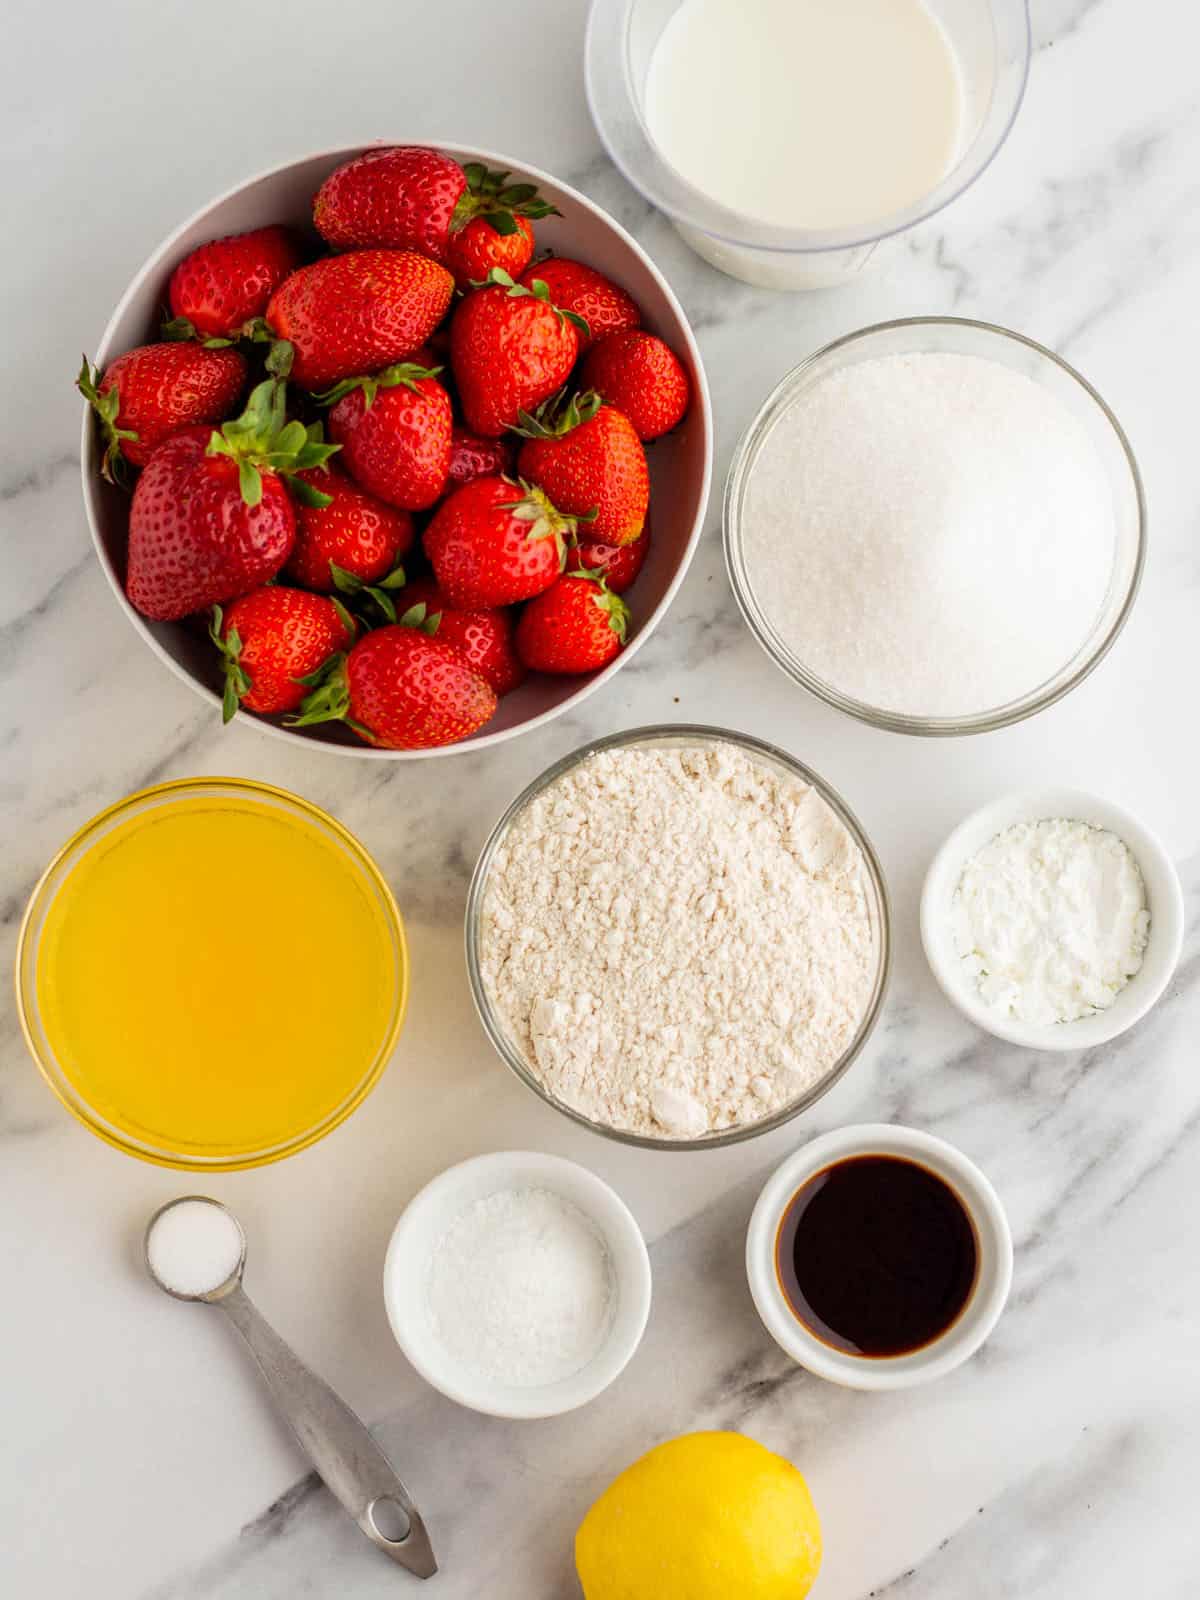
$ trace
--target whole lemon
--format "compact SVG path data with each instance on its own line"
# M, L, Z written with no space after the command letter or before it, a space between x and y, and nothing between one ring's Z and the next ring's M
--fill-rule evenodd
M587 1600L804 1600L817 1576L822 1552L820 1526L805 1479L794 1466L755 1441L730 1431L687 1434L654 1448L619 1475L590 1508L575 1536L576 1567Z

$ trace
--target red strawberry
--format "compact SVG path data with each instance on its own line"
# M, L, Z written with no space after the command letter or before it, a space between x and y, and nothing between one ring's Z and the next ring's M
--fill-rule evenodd
M447 483L448 489L459 487L480 477L509 472L515 462L516 450L515 441L506 436L495 438L483 438L459 424L455 424L452 435L451 455Z
M488 217L498 234L514 233L517 218L538 219L556 210L540 198L533 184L507 184L509 173L488 171L482 164L470 163L463 167L442 152L426 147L406 146L371 149L335 170L322 185L314 199L313 214L317 229L334 249L383 247L415 250L449 266L450 236L478 217Z
M160 444L138 481L130 507L127 583L128 599L143 614L157 620L172 620L250 592L275 577L290 555L295 537L295 514L282 474L320 465L335 448L319 442L319 424L309 431L299 422L286 422L284 384L268 379L253 391L244 415L218 433L207 427L188 428Z
M248 365L236 349L205 350L199 346L165 342L136 347L114 360L101 377L85 356L76 384L98 416L106 446L102 466L105 477L115 481L124 463L144 467L156 446L185 427L218 423L232 411L244 387Z
M223 720L229 722L240 705L251 711L267 714L296 710L309 690L301 680L312 675L337 653L348 648L354 636L354 623L339 602L300 590L272 585L259 588L232 603L224 614L220 606L214 606L210 634L222 655L225 677Z
M544 287L516 285L507 273L494 268L489 286L468 294L455 312L451 326L451 363L466 423L476 433L494 437L517 422L521 411L531 411L563 385L577 358L580 319L553 306Z
M514 217L515 229L511 233L500 233L486 218L474 217L461 230L450 234L447 258L447 264L454 275L457 287L464 291L487 278L492 269L501 268L515 278L521 275L531 260L534 249L534 234L531 224L523 217Z
M588 535L620 546L638 539L644 525L650 494L649 474L644 449L630 421L612 406L602 404L595 391L571 398L565 407L545 407L535 416L524 415L517 431L526 437L517 459L520 476L542 488L560 510L588 521Z
M442 319L453 293L453 278L444 268L423 256L404 251L368 250L322 259L296 271L281 284L267 306L266 322L278 338L292 345L290 375L305 388L316 391L354 375L404 361L417 350Z
M513 646L513 620L510 613L502 609L463 611L451 608L434 580L420 577L407 584L396 598L398 607L414 620L436 621L435 637L458 648L472 667L489 682L498 695L502 696L519 686L525 676L525 668L516 655ZM412 607L424 607L419 619L413 612Z
M385 368L377 376L352 379L336 386L324 399L334 403L329 419L330 435L343 446L343 462L358 483L381 500L411 511L430 507L444 493L450 464L453 421L451 402L445 389L436 380L436 371L407 362Z
M678 425L687 411L690 394L689 379L680 361L662 340L639 329L612 334L592 347L580 368L580 385L597 390L604 399L625 413L643 441L658 437Z
M640 326L642 318L638 306L625 291L588 265L569 258L550 257L533 264L521 274L520 281L530 287L534 278L539 278L547 284L551 300L563 310L575 312L587 322L589 333L580 337L580 351L584 351L593 343L612 333Z
M489 609L527 599L552 585L563 567L564 541L575 533L576 520L559 512L541 490L500 477L478 479L451 494L437 510L424 533L424 545L438 583L453 607L464 610Z
M170 279L168 295L173 320L163 328L168 337L228 340L240 337L247 324L262 316L274 291L300 264L299 252L288 229L275 225L211 241L196 248L179 263Z
M420 627L397 624L373 631L360 640L346 657L335 658L324 681L307 696L293 725L304 726L331 720L345 720L368 744L391 749L422 749L454 743L469 736L488 721L496 710L497 698L491 686L471 668L457 648L425 633Z
M615 658L624 646L629 617L627 605L600 580L579 570L560 577L551 588L525 606L516 628L515 641L518 655L528 668L554 674L573 674L591 672Z
M603 577L609 588L614 594L623 594L632 586L644 564L650 545L650 526L648 520L642 534L633 542L619 546L584 537L579 540L573 558L573 564Z
M330 594L335 587L330 563L370 585L389 573L414 542L413 518L405 511L388 505L361 488L332 461L326 467L307 470L297 476L331 500L327 506L296 505L296 542L286 567L287 576L308 588Z

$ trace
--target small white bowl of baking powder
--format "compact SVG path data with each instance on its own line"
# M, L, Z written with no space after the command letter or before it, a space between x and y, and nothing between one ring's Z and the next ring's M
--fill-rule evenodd
M1161 841L1133 815L1102 797L1072 789L1052 788L1011 793L971 814L946 839L927 870L919 915L923 946L933 974L950 1001L979 1027L1008 1042L1040 1050L1083 1050L1113 1039L1142 1018L1162 995L1178 963L1184 928L1183 896L1175 866Z
M403 1352L422 1377L451 1400L484 1414L513 1419L548 1417L570 1411L595 1398L617 1378L638 1347L649 1316L652 1278L646 1246L635 1218L613 1189L584 1167L563 1158L532 1152L498 1152L466 1161L437 1176L410 1202L393 1231L384 1268L384 1299L391 1328Z

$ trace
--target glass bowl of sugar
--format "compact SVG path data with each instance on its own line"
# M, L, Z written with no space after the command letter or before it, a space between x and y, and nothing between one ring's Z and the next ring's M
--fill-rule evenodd
M1147 512L1137 463L1121 425L1098 393L1056 354L1010 330L966 319L913 318L872 326L827 345L788 374L766 401L737 449L727 484L724 511L725 554L732 586L749 627L772 660L797 683L839 710L893 732L940 737L992 731L1042 711L1080 684L1111 648L1135 602L1145 558Z

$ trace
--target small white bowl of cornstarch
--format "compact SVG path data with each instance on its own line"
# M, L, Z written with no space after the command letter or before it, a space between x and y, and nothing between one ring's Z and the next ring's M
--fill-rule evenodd
M980 1028L1008 1042L1036 1050L1085 1051L1116 1037L1142 1018L1163 994L1179 961L1184 927L1183 894L1174 864L1159 838L1132 814L1102 797L1065 787L1012 793L969 815L946 839L928 869L922 893L920 920L923 945L932 973L951 1002Z
M881 1009L890 963L889 911L881 866L859 822L833 788L791 755L759 740L718 728L680 725L643 728L597 740L552 766L511 804L483 849L468 896L466 940L472 995L493 1046L521 1080L562 1114L598 1133L640 1147L678 1150L719 1146L764 1133L802 1112L839 1080L863 1048Z

